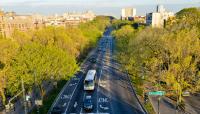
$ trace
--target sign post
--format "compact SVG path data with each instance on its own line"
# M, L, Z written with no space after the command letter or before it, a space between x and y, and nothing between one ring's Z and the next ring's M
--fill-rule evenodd
M148 95L155 96L159 96L158 99L158 114L160 114L160 98L161 100L160 96L164 96L166 92L164 91L151 91L153 92L148 92Z

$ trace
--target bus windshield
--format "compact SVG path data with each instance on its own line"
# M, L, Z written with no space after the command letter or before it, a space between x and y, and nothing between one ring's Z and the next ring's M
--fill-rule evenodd
M94 82L93 80L85 80L85 86L93 86Z

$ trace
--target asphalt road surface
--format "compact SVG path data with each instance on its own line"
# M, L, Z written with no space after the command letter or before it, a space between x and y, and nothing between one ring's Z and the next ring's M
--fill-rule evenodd
M113 37L110 35L112 30L110 28L105 31L104 36L100 40L97 47L90 56L95 56L96 60L96 63L92 63L87 60L83 63L81 67L81 71L79 72L65 85L55 101L54 102L49 112L49 114L54 107L60 107L62 114L79 114L83 113L110 114L145 114L145 112L141 106L132 88L129 80L126 74L120 71L120 65L113 59L113 55L114 41ZM88 92L83 90L83 81L88 70L96 68L97 74L96 83L94 91ZM85 111L83 107L83 98L87 95L91 95L93 104L93 110L89 111Z

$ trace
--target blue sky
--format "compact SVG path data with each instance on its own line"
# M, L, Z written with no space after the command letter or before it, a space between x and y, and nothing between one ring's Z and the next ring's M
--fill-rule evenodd
M154 11L157 4L163 4L166 8L167 10L171 11L176 12L186 7L200 7L200 0L0 0L0 8L4 9L6 11L15 11L18 13L39 13L47 15L58 13L58 14L62 14L63 12L78 11L78 12L87 10L91 10L98 14L109 15L113 15L119 17L121 8L126 7L133 7L137 8L137 14L140 15L144 15L148 12L150 12Z
M98 7L104 7L106 6L113 7L111 6L116 7L129 5L133 4L136 5L140 5L149 4L147 5L154 4L200 4L200 0L0 0L0 4L3 5L14 5L23 4L36 6L39 5L74 5L79 6L83 5L88 6L98 5Z

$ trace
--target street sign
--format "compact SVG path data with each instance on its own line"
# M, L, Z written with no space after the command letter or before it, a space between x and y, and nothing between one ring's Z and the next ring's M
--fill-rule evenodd
M165 95L165 91L151 91L153 92L148 92L148 95L158 95L162 96Z

